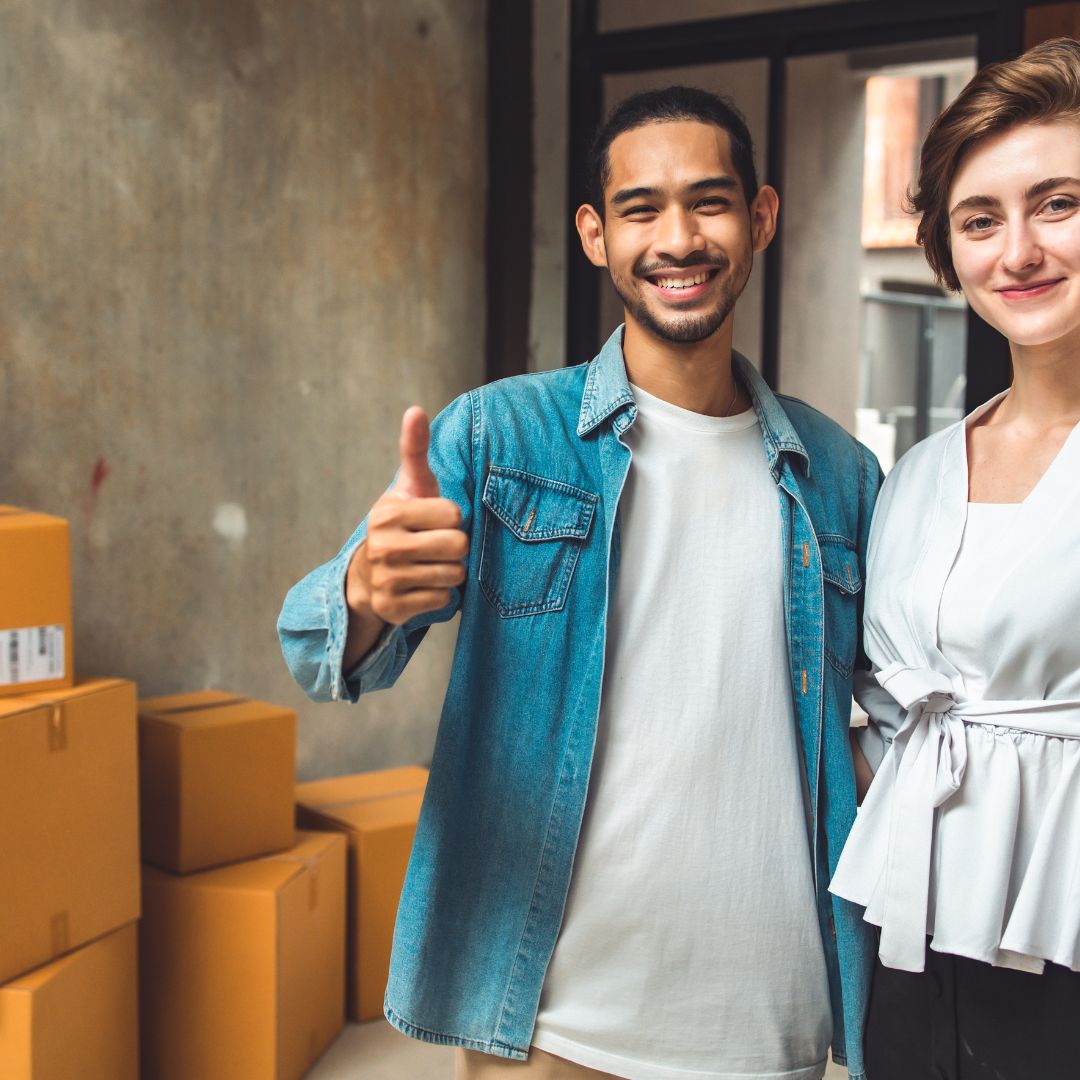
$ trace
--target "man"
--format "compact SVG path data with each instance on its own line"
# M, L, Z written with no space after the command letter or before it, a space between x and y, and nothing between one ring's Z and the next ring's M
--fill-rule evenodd
M400 473L338 556L292 589L278 624L285 654L299 682L314 698L347 698L392 684L432 623L462 614L456 653L396 929L385 1015L406 1034L458 1047L458 1077L592 1077L815 1080L823 1075L828 1047L861 1078L861 1034L870 943L857 909L827 894L828 879L856 810L847 730L864 546L879 475L874 458L826 418L799 401L777 397L731 345L735 304L776 226L778 194L757 182L746 124L726 102L702 91L674 87L633 97L616 108L597 136L592 162L594 195L575 218L585 254L608 271L624 303L625 323L590 364L498 382L457 399L428 427L418 408L403 417Z

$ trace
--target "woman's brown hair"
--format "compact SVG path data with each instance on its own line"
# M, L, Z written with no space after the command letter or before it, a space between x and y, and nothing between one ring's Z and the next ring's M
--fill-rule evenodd
M1014 60L993 64L981 69L932 124L922 147L917 190L908 199L909 210L922 214L916 237L939 281L953 291L960 289L951 258L948 201L953 181L963 159L978 142L1021 123L1044 122L1064 117L1080 119L1080 42L1070 38L1058 38L1041 43Z

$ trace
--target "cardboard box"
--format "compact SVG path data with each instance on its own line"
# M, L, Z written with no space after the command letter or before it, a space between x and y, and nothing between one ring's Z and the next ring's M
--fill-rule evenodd
M181 877L146 866L144 876L144 916L140 929L140 969L143 1077L149 1080L299 1080L344 1025L345 841L333 834L303 834L289 852Z
M5 982L136 919L139 914L139 860L135 685L127 680L80 680L73 688L0 700L0 982Z
M0 695L18 694L72 686L73 681L71 573L68 523L60 518L0 504Z
M138 1039L137 948L134 922L68 955L0 987L0 1078L11 1080L139 1080Z
M348 1017L359 1022L381 1016L389 969L394 922L427 778L426 768L406 767L304 783L297 787L297 824L303 828L341 830L349 840Z
M295 841L293 798L295 781L296 716L291 709L214 690L142 700L139 704L139 750L142 859L177 873L192 872L289 848Z

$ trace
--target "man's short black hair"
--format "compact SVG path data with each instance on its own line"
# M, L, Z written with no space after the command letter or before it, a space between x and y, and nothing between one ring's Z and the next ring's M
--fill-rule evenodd
M603 219L604 213L604 191L610 179L609 149L616 137L623 133L651 123L679 121L696 121L714 125L728 133L734 167L740 179L747 204L756 196L759 187L754 163L752 140L743 115L730 100L699 88L675 85L663 89L640 92L624 99L615 106L594 135L588 159L590 202Z

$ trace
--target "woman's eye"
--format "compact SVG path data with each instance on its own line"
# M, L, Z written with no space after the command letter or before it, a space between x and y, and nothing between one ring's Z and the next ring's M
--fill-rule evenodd
M964 231L972 233L984 232L993 227L994 223L994 219L987 215L979 215L968 220L963 227Z
M1064 196L1055 196L1047 201L1043 209L1052 214L1061 213L1073 209L1076 205L1075 200Z

